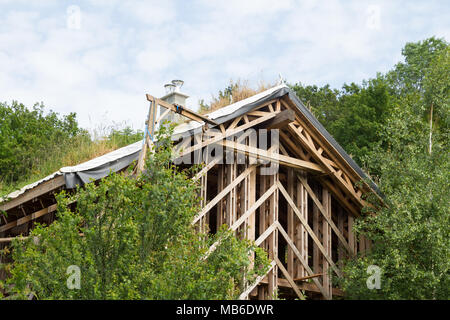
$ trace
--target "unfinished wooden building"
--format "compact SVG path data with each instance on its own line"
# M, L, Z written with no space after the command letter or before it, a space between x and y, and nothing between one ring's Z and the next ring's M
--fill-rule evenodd
M203 161L206 166L192 179L199 180L201 187L202 209L192 223L199 228L214 232L225 223L238 235L253 240L267 251L272 262L268 273L244 291L241 299L270 299L276 295L286 298L300 298L329 299L343 294L333 280L342 275L340 268L342 259L370 249L370 240L355 237L352 226L366 204L362 197L364 193L378 194L377 188L286 85L282 84L251 97L202 116L175 105L167 99L162 100L147 96L153 105L169 108L157 116L149 114L149 128L174 111L193 119L176 127L173 138L177 145L176 165L186 166ZM120 171L138 160L143 144L139 142L74 167L65 168L12 194L0 203L0 209L8 214L0 218L0 247L7 246L13 237L27 234L35 222L52 222L56 208L55 192L105 177L110 170Z

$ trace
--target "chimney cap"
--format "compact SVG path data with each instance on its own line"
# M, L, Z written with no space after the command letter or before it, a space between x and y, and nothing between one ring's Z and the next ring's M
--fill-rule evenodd
M177 92L179 92L184 83L184 81L183 80L175 79L176 80L172 80L172 84L176 87L173 89Z
M169 84L165 84L164 87L166 91L166 94L170 94L170 93L174 92L175 86L176 88L175 84L171 83L167 83Z

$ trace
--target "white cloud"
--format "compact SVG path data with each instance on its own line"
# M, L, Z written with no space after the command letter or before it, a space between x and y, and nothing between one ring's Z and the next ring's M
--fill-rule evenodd
M199 0L190 2L176 1L139 1L99 0L73 2L81 8L81 29L67 30L67 6L59 1L41 1L37 2L0 0L0 101L18 100L30 105L39 101L62 113L76 111L82 125L92 127L109 122L127 121L140 129L148 107L144 96L146 92L159 96L164 94L163 84L176 77L185 80L185 91L191 95L187 106L196 107L198 99L209 100L211 95L226 86L231 78L273 81L277 79L279 73L292 82L340 85L344 82L356 81L375 76L377 71L386 71L398 60L401 48L408 41L417 41L433 35L449 37L450 25L445 16L449 5L438 2L424 4L419 2L361 1L274 1L270 0L246 1L239 0L215 1ZM372 28L367 19L370 6L379 6L379 25Z

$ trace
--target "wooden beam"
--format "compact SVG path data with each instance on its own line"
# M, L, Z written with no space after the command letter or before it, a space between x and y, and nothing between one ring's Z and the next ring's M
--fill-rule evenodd
M324 217L335 233L348 252L349 252L353 255L354 253L352 249L348 244L344 237L335 224L332 220L331 216L327 215L324 208L317 197L316 196L309 185L304 178L298 175L297 176L297 177L301 183L305 188L312 199L314 203L318 208L322 215Z
M192 120L199 122L203 122L208 123L214 125L218 125L218 123L211 119L205 116L199 114L184 107L180 106L176 106L160 99L158 99L148 94L146 96L148 101L156 101L156 105L160 105L164 107L182 115Z
M254 170L255 170L257 165L253 165L247 169L243 172L226 187L213 199L208 203L194 219L191 224L195 224L202 216L212 208L225 196L238 184Z
M9 201L6 200L3 204L0 205L0 211L7 211L19 205L57 189L65 185L65 180L63 175L54 177L54 178L48 181L44 182L32 189L28 190L23 194Z
M57 207L57 204L55 204L28 215L22 218L18 219L0 227L0 232L3 232L15 227L23 224L36 219L42 216L52 212L56 211Z
M297 285L292 278L281 262L276 256L275 259L275 260L278 266L282 272L286 279L289 283L301 301L306 299L299 289Z
M288 110L281 111L276 117L271 120L267 122L266 127L269 130L276 129L280 129L284 127L295 120L295 112L292 110L288 109ZM276 110L279 111L279 109Z
M185 155L207 146L211 144L216 143L220 141L243 131L247 129L257 125L273 118L279 113L274 112L267 115L257 119L253 120L248 123L242 125L230 130L227 130L225 134L216 135L215 137L205 141L200 144L197 144L186 149L179 157L181 157ZM208 131L204 133L208 135Z
M321 293L320 289L315 285L317 284L304 282L302 283L297 283L297 286L302 290L308 291L310 292ZM278 280L278 286L283 287L289 288L290 286L289 282L286 279L280 278ZM333 296L344 296L344 292L341 289L337 288L332 288L332 292ZM267 279L264 279L260 282L263 284L267 284Z
M314 278L318 277L323 276L323 273L318 273L320 274L316 274L312 275L299 278L294 279L294 281L303 281Z
M337 182L344 187L344 191L349 195L353 197L362 208L368 204L354 191L353 186L348 184L337 172L330 163L330 161L326 161L322 154L319 153L314 144L310 135L304 130L305 136L302 135L298 128L295 127L294 123L289 123L288 127L300 140L304 147L311 153L315 160L323 164L325 168L326 172L330 174L331 178Z
M147 149L151 149L153 147L154 131L156 123L155 120L157 109L156 105L156 101L154 98L151 100L149 100L151 104L149 109L148 118L146 124L146 132L144 132L145 140L144 144L139 156L138 161L133 173L136 174L141 173L144 169L145 165L145 161L147 153Z
M218 142L218 143L228 148L234 149L235 151L243 153L251 157L259 158L264 160L268 160L272 162L280 164L285 166L309 171L312 172L324 173L322 167L314 163L302 160L287 156L277 153L273 153L268 151L253 147L241 144L239 144L229 140L225 140Z
M294 211L315 243L325 258L330 264L332 268L339 277L343 277L341 272L336 266L315 234L308 224L308 223L301 215L301 214L291 198L283 186L279 181L278 183L278 188L281 192L287 201L290 206L294 209Z
M198 180L200 178L205 174L213 167L219 162L222 160L222 156L215 158L214 160L210 162L197 173L192 179L194 182Z
M313 271L312 271L307 262L303 258L301 254L296 247L282 226L277 222L278 231L282 234L288 244L292 249L297 258L301 263L304 267L308 274L313 275L314 275ZM325 296L323 297L328 297L326 292L320 283L316 278L312 278L314 282L320 290L320 292Z
M271 226L264 231L265 232L261 234L255 242L256 245L258 246L268 238L268 236L272 234L272 233L277 227L276 223L274 222Z
M266 193L262 196L243 214L230 228L231 231L234 231L248 218L260 207L263 202L267 200L269 196L271 196L274 191L276 190L277 186L273 185L270 189L266 191ZM218 246L223 240L224 239L220 239L211 245L204 257L205 260ZM264 238L261 242L265 239L266 238Z
M273 260L270 264L268 269L264 275L258 276L256 280L253 283L253 284L248 287L247 288L244 292L243 291L239 297L239 300L245 300L253 289L260 283L269 272L273 269L276 264L275 260L274 262Z

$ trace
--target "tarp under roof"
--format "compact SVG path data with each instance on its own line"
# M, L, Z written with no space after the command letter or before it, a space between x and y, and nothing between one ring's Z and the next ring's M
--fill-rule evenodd
M43 182L50 180L57 176L64 175L65 178L66 188L73 188L78 184L83 184L91 181L100 179L108 175L111 171L116 172L125 168L133 162L138 159L143 143L140 141L78 165L71 167L65 167L54 173L38 181L26 186L19 190L14 192L3 198L0 198L0 203L10 199L16 198L27 191L36 187ZM248 112L260 104L288 95L290 99L305 116L319 131L358 174L361 178L369 182L371 188L381 195L379 189L356 163L334 139L323 126L303 104L291 89L286 84L281 84L248 98L221 108L206 115L209 118L220 124L242 115ZM189 135L200 132L204 122L190 121L179 125L174 130L173 139L177 139L182 136L187 134Z

